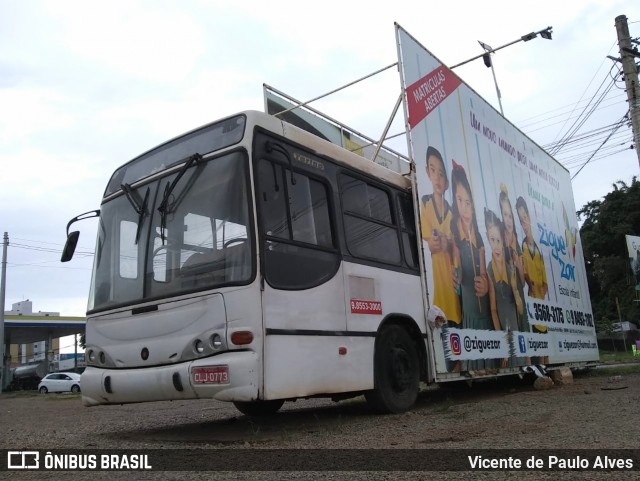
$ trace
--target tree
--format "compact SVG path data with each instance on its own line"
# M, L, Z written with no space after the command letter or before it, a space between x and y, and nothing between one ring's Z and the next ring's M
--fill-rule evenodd
M640 321L640 306L635 302L635 284L630 267L625 235L640 235L640 183L635 176L629 185L622 181L613 184L613 191L604 196L602 200L595 200L586 204L577 213L579 220L583 221L580 232L585 260L587 276L593 311L595 319L618 319L616 296L619 300L622 319L634 322Z

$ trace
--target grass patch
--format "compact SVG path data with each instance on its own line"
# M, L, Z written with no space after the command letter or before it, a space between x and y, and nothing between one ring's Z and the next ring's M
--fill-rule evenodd
M575 372L576 377L607 377L619 375L629 375L636 374L640 373L640 363L638 364L632 364L624 366L618 366L610 368L592 368L588 370Z
M37 397L41 395L35 390L27 390L25 391L7 391L0 393L0 399L21 398Z
M623 351L600 351L600 361L603 363L619 363L636 362L640 362L640 357L634 357L630 348L627 352Z
M80 400L82 395L79 393L76 394L72 393L55 393L41 394L35 390L28 390L26 391L9 391L0 393L0 399L25 398L40 398L44 400L51 401Z
M81 394L77 394L69 393L70 394L62 393L58 394L50 393L51 394L41 395L48 401L61 401L76 400L80 400L81 398Z

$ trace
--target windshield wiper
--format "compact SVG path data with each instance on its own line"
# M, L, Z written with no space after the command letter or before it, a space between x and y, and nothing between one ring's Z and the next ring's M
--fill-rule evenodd
M150 189L148 186L142 203L142 204L139 203L135 195L135 193L130 184L124 183L120 185L126 197L138 215L138 219L135 240L135 244L137 244L139 240L142 222L147 210L148 196L149 198Z
M166 218L170 211L169 203L169 199L178 182L189 168L202 160L202 156L198 153L194 153L191 157L188 158L172 182L166 184L162 200L157 210L161 213L160 223L161 237L164 246L165 238L164 234L166 227Z

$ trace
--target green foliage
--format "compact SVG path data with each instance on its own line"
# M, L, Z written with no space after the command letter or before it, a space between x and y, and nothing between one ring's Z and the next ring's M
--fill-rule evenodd
M595 322L596 326L596 331L604 333L610 336L614 332L617 323L606 317L602 317L600 318L596 318Z
M583 222L580 232L585 259L589 288L595 319L621 319L637 323L640 319L640 303L635 302L636 296L625 236L629 235L640 236L640 183L635 176L629 185L622 181L613 184L613 190L602 199L589 202L577 212L578 218ZM618 303L620 308L620 313L618 313Z

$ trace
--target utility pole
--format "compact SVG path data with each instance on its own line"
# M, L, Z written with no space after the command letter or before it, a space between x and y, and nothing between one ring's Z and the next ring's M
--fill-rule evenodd
M0 284L0 392L4 391L8 384L7 375L9 371L8 366L5 365L7 360L5 353L5 330L4 321L6 285L7 248L9 243L8 233L4 231Z
M619 319L620 330L621 330L623 338L623 343L625 351L625 354L627 351L626 340L626 336L625 332L621 315L620 307L617 295L616 298L616 303Z
M624 15L619 15L615 20L620 56L620 60L622 64L629 107L630 120L631 122L635 149L638 157L638 161L640 166L640 88L638 80L638 69L636 65L636 57L640 58L640 54L637 48L633 47L627 22L627 17Z

